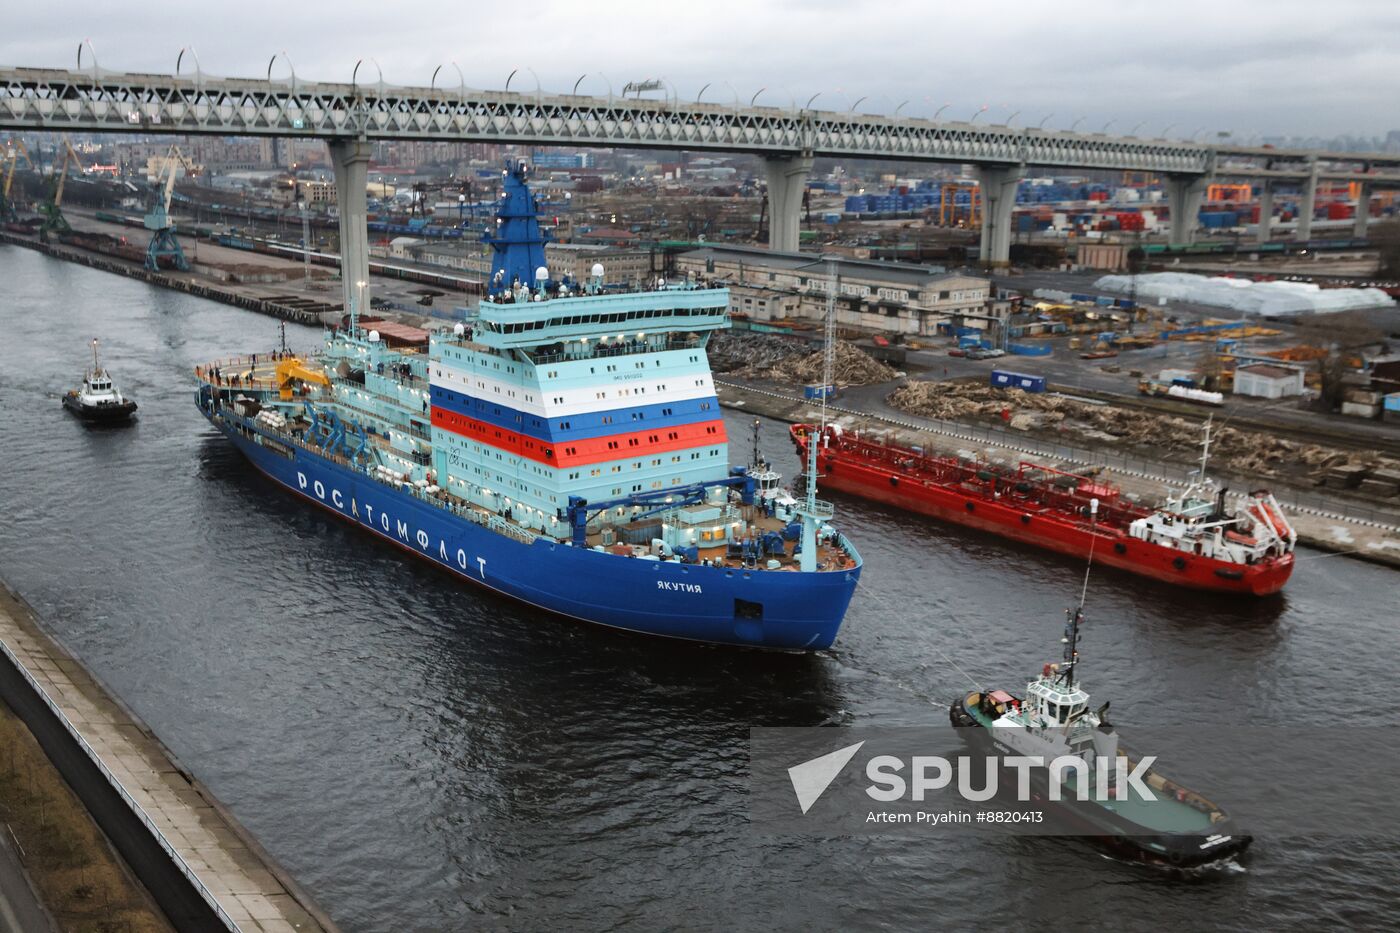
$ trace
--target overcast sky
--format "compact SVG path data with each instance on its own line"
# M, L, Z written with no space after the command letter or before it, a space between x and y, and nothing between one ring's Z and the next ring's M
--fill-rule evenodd
M618 92L627 81L664 76L689 101L709 82L705 101L748 101L763 87L758 103L799 107L819 91L816 108L845 109L888 113L907 100L903 113L930 116L946 102L943 118L968 119L985 105L980 121L1034 125L1052 113L1045 125L1096 132L1112 119L1109 132L1156 136L1170 123L1172 137L1232 131L1240 140L1259 135L1382 135L1400 124L1400 4L1384 0L1171 0L1080 0L947 3L930 0L758 0L478 2L325 0L159 3L129 3L8 0L0 26L0 65L73 68L79 40L90 38L102 69L171 73L181 46L194 46L206 74L262 78L272 55L284 50L302 80L348 81L357 59L376 59L390 85L427 85L436 65L456 60L471 87L501 89L512 69L521 69L511 89L534 90L533 69L545 91L568 92L584 72L580 93L607 94L607 79ZM448 64L438 83L457 86L457 72ZM287 75L279 59L273 76Z

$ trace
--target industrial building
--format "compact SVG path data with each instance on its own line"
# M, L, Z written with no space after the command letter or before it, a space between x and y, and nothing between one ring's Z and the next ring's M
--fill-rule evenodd
M580 282L587 280L595 263L604 266L604 284L611 285L639 284L651 276L652 258L650 250L613 248L603 245L549 242L545 247L546 264L555 278L569 277ZM457 241L438 242L418 241L407 247L406 257L423 264L448 267L485 280L490 274L492 254L483 244Z
M1238 395L1271 399L1301 395L1304 390L1304 372L1301 368L1262 363L1237 367L1234 377L1234 393Z
M947 271L939 267L843 258L825 259L807 254L777 252L760 248L725 245L692 250L677 256L678 271L725 281L731 292L731 311L757 321L792 319L823 320L834 273L839 283L835 319L839 326L911 336L931 336L949 322L970 323L1003 320L1009 307L998 309L989 279Z

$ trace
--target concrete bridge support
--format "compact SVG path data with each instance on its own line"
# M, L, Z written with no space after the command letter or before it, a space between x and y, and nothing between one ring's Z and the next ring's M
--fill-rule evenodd
M1318 181L1318 166L1315 158L1309 158L1310 172L1303 184L1299 199L1295 239L1300 242L1307 242L1311 237L1311 227L1316 205L1316 193Z
M772 251L798 252L800 244L800 227L803 195L814 160L808 155L764 157L769 205L769 246Z
M1259 222L1257 226L1256 242L1261 245L1270 241L1273 207L1273 190L1271 181L1266 180L1261 183L1259 199Z
M1170 214L1169 241L1172 246L1187 246L1193 243L1201 205L1208 182L1208 175L1168 175L1167 180L1167 190Z
M369 310L369 262L367 226L367 171L371 150L368 142L350 139L339 139L327 142L334 172L339 219L342 290L346 313L353 307L357 314L367 314Z
M1364 239L1367 233L1372 192L1370 184L1362 182L1359 189L1353 231L1353 238Z
M1025 174L1024 167L1016 166L979 164L976 168L982 201L982 222L980 246L980 261L985 268L1003 268L1009 265L1009 252L1012 236L1012 218L1018 184Z

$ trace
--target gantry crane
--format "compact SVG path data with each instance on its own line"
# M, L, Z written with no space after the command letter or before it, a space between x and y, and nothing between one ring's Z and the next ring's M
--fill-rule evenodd
M0 221L16 221L18 217L14 202L10 199L14 175L19 157L23 156L26 163L33 170L34 165L22 141L16 138L8 141L4 156L0 156L0 169L3 173L3 182L0 182Z
M178 166L182 167L190 174L194 174L194 167L176 145L172 145L156 176L151 207L144 217L144 226L153 233L148 246L144 264L149 271L160 271L160 259L168 257L175 268L181 271L189 271L189 265L174 234L175 226L168 213Z
M64 146L63 159L52 178L52 186L48 197L39 208L44 217L40 230L40 238L46 241L51 233L65 234L73 232L71 227L62 213L61 206L65 182L70 165L75 165L81 173L83 169L81 160L74 149L68 137L65 133L62 138Z

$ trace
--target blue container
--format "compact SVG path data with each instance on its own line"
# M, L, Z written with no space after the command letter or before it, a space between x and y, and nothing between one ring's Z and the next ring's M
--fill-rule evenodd
M804 398L811 400L831 399L837 394L837 387L833 385L809 385L804 387Z
M1015 388L1030 392L1046 392L1046 377L1029 375L1001 370L993 370L990 376L990 383L992 387Z

